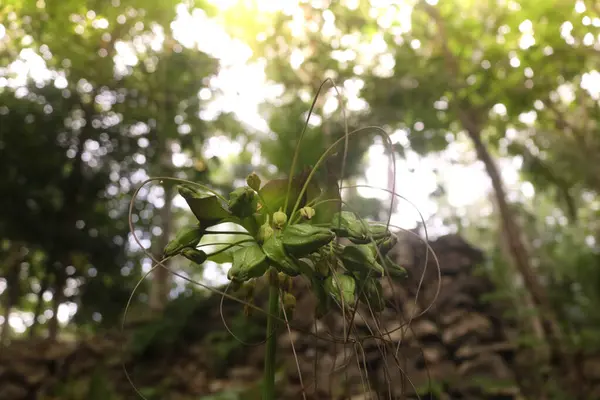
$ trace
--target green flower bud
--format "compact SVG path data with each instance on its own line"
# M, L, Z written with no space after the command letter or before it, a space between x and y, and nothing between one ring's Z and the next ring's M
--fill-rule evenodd
M244 307L243 311L245 316L248 317L252 316L254 309L247 304L245 304ZM249 304L254 305L254 301L253 299L249 299L248 302Z
M344 247L340 257L345 268L349 271L358 273L364 275L369 274L374 277L379 277L383 276L384 269L376 260L372 246L368 245L349 245Z
M391 235L388 237L377 240L377 248L378 246L380 252L385 255L386 254L398 243L398 237L395 235Z
M197 189L191 185L187 184L180 184L182 185L178 185L178 191L181 196L185 198L202 198L203 196L201 192Z
M394 262L387 254L384 258L383 262L386 271L392 278L403 279L407 278L408 274L407 270L403 267Z
M261 180L258 175L254 172L251 173L251 174L247 176L246 180L247 186L258 192L260 190Z
M324 286L325 291L337 302L340 307L344 304L345 307L352 308L354 305L356 299L355 294L356 286L356 282L353 276L342 274L329 276L325 281Z
M330 272L330 264L326 260L322 260L317 263L316 262L315 268L316 272L322 276L326 277L329 276Z
M188 227L181 230L172 241L168 243L164 250L164 256L167 257L175 255L180 253L184 248L189 247L193 248L197 246L203 235L204 231L199 225L192 227Z
M369 243L368 230L365 222L361 221L354 213L346 211L341 211L343 212L334 214L331 224L331 229L335 232L338 237L346 237L355 243Z
M258 245L254 244L255 245L239 248L233 252L233 263L227 275L230 280L239 281L246 281L250 279L262 276L268 268L268 265L266 256Z
M296 306L296 299L294 295L290 293L285 293L283 296L283 303L288 319L290 318L294 311Z
M247 217L251 215L255 212L256 208L256 204L255 199L256 193L251 189L247 187L243 187L234 190L230 195L228 206L231 212L236 216L243 218Z
M281 228L287 221L287 216L283 211L279 210L273 214L273 223L274 223L276 227Z
M278 272L277 277L278 275L278 280L280 288L291 287L291 277L286 274L282 272Z
M274 231L272 227L267 223L266 223L259 228L258 236L257 238L260 243L263 243L269 239L274 233Z
M379 225L369 225L368 227L368 231L370 235L371 238L376 241L391 237L391 232L389 231L385 225L381 225L377 224Z
M382 286L379 280L374 278L370 278L363 282L362 284L362 290L359 297L360 301L369 306L376 312L381 312L385 307L385 302L383 297L383 293ZM360 283L357 288L361 288L361 284Z
M242 286L245 282L244 283L236 281L230 281L228 289L231 292L235 293L241 290Z
M256 284L255 280L250 280L242 283L239 292L240 297L241 297L250 301L253 298L256 286Z
M314 218L315 213L315 209L309 206L307 206L300 209L300 213L303 218L308 220L312 219L313 216Z
M288 225L283 232L283 243L287 251L291 254L298 257L305 256L318 250L332 241L336 235L329 229L303 223L301 224Z
M278 271L284 273L289 276L295 276L300 275L301 272L300 267L293 258L288 255L284 247L282 241L278 234L273 234L269 239L264 242L262 249L268 258Z
M193 248L187 247L189 248L185 248L181 251L181 255L193 262L197 264L201 264L204 263L207 259L207 255L204 251Z

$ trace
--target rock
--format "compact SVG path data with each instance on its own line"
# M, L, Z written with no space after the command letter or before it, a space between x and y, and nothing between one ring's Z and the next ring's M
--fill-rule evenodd
M486 339L493 336L491 321L478 313L468 313L459 320L453 326L449 327L443 332L442 337L444 343L450 345L457 345L459 341L464 340L469 335L475 335L480 338Z
M428 365L436 364L442 361L447 355L446 349L440 345L435 346L423 348L423 352L424 358Z
M200 395L206 393L207 387L207 381L206 372L202 371L198 371L198 372L194 374L192 378L187 382L187 388L189 393L196 395Z
M436 324L430 320L422 319L424 320L419 320L411 324L411 329L412 331L418 339L424 339L431 336L436 337L439 335L439 330Z
M464 316L467 312L465 309L456 309L452 310L447 313L442 313L442 314L439 318L440 321L443 326L447 326L453 324L458 320Z
M0 399L13 400L18 400L25 399L29 391L25 387L15 384L2 382L0 385Z
M493 378L491 379L504 380L510 380L514 378L510 369L499 355L491 353L485 353L472 360L466 361L458 367L458 373L465 378L469 376L469 381L472 377L479 376L485 376Z
M235 381L251 381L255 379L260 375L260 371L252 367L246 366L239 367L235 367L229 370L228 374L229 378Z
M583 362L583 367L582 369L585 377L591 380L596 381L600 381L600 357L596 358L592 358L587 360Z
M374 319L367 311L356 315L350 337L355 343L334 343L332 338L342 339L344 322L339 312L332 312L314 325L312 318L315 302L302 278L293 280L297 304L291 334L284 329L278 339L278 361L283 365L278 399L289 400L302 398L300 380L290 342L294 344L303 384L307 390L307 400L386 398L389 385L395 398L412 399L420 398L453 399L520 399L513 369L526 376L533 352L521 348L517 353L512 345L518 337L516 327L495 317L502 311L501 304L482 302L481 296L493 289L489 281L472 273L473 266L483 256L457 235L450 235L430 242L441 261L441 290L435 304L423 315L418 317L434 298L438 284L437 270L430 256L417 304L415 298L425 259L424 245L410 235L401 235L405 238L391 254L404 253L403 263L410 271L407 281L392 283L386 279L382 280L383 291L388 307ZM158 352L141 356L122 353L121 344L132 337L131 333L99 336L77 342L50 344L46 341L18 340L0 351L0 399L25 400L31 391L38 393L55 393L60 384L76 385L92 375L98 365L104 365L107 376L122 398L133 398L131 388L124 376L120 363L124 357L134 380L141 387L167 387L169 398L185 400L238 387L254 387L263 372L264 344L240 349L239 344L231 338L233 349L222 373L228 379L217 379L208 365L215 365L204 335L214 330L224 334L217 306L212 306L188 318L194 333ZM600 398L600 358L596 357L583 361L583 371L596 393L591 398ZM240 304L225 301L223 312L229 322L242 311ZM257 304L265 305L266 295L257 289ZM315 343L314 330L322 339ZM363 383L367 375L371 386ZM229 346L226 340L216 345ZM256 322L254 317L244 321ZM315 378L318 388L315 395Z
M12 371L17 374L30 386L36 386L42 382L46 378L49 373L47 369L43 365L37 364L38 365L25 362L17 362L11 366Z

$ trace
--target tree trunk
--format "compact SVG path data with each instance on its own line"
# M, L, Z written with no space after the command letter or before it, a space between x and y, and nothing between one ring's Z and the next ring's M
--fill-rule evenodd
M502 223L502 219L500 218L498 233L498 243L500 243L500 248L504 258L509 261L508 264L511 269L511 273L515 274L519 274L519 271L515 271L515 267L511 251ZM521 314L518 318L523 318L518 322L521 323L526 319L526 325L529 324L529 328L533 333L537 339L543 343L547 343L542 321L539 315L531 315L523 317ZM527 310L538 310L529 292L526 289L522 296L511 299L511 307L521 307ZM494 207L494 214L499 215L501 214L499 210L498 203L494 192L490 199ZM521 327L527 331L527 326Z
M68 262L56 262L54 266L55 271L54 274L55 277L54 282L54 291L52 299L52 316L48 322L48 337L50 341L55 341L59 332L58 310L65 297L64 294L64 290L66 282L65 266L68 265Z
M168 301L171 284L171 275L168 269L159 266L153 272L151 288L150 287L149 307L154 312L159 312L163 311ZM156 248L154 254L156 259L161 260L164 249L169 242L173 226L172 207L172 203L175 196L175 186L169 184L165 186L165 200L164 205L159 215L160 215L162 234L156 244ZM168 261L164 265L168 267Z
M21 252L22 245L18 243L12 243L9 249L8 255L4 261L4 269L6 273L7 288L6 289L3 320L2 329L0 335L0 346L5 344L9 337L9 329L10 331L9 319L12 309L18 301L20 293L19 264L23 258Z
M523 279L525 289L527 290L542 322L543 329L551 356L551 361L557 362L558 378L562 380L568 390L582 399L584 390L580 371L566 347L556 313L551 304L546 290L538 279L531 265L528 252L523 242L522 232L513 215L509 205L501 176L497 167L481 138L481 124L477 117L482 115L486 110L482 109L477 110L469 101L459 101L453 104L453 108L457 111L460 122L474 144L478 158L483 162L492 184L501 221L502 229L510 254L515 266ZM433 19L438 29L437 35L445 61L449 85L454 91L458 91L465 83L459 80L462 75L457 60L448 46L445 21L436 8L424 1L420 1L418 5Z
M48 289L49 285L49 275L46 273L42 279L40 286L40 290L37 296L37 302L34 311L33 322L29 330L29 338L35 337L35 332L39 323L37 318L41 315L44 302L43 297L43 293Z
M549 348L551 360L558 363L558 369L569 383L569 389L576 393L583 399L583 389L578 366L565 346L563 335L555 311L552 306L545 288L541 285L531 264L528 252L523 242L522 233L515 219L508 203L506 193L500 173L493 159L481 139L480 131L468 117L463 112L461 120L469 136L473 142L479 159L484 163L487 172L491 180L501 220L502 230L511 256L516 267L523 279L524 285L538 313Z

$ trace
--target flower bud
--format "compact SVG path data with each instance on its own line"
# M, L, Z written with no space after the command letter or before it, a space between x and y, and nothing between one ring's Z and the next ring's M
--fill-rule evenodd
M296 306L296 299L294 295L288 292L286 292L283 297L283 303L285 310L288 315L288 319L289 318L289 314L293 314L294 311Z
M240 288L238 291L238 295L242 298L243 298L249 301L253 298L255 289L256 287L256 283L254 280L250 280L242 283Z
M254 310L250 305L246 304L245 303L243 311L245 316L248 317L252 316L254 311ZM254 300L252 299L251 298L248 302L249 304L254 305Z
M306 219L309 220L315 215L315 209L309 206L307 206L302 208L301 207L300 212L301 216Z
M174 239L168 243L164 250L164 256L169 257L180 253L183 249L188 247L193 248L198 244L201 239L203 235L204 231L198 224L197 226L187 227L179 231Z
M291 277L286 274L282 272L278 272L278 277L279 285L281 288L290 287L291 285Z
M251 174L247 176L246 181L247 185L252 189L258 192L260 189L261 181L258 175L254 172L251 173Z
M273 215L273 223L274 223L276 227L281 228L287 221L287 216L282 210L275 212Z
M267 240L273 235L274 231L272 227L267 223L263 224L259 229L257 240L261 243L265 242Z
M207 259L207 255L204 251L189 247L187 248L182 249L181 254L183 256L196 264L200 264L204 263Z

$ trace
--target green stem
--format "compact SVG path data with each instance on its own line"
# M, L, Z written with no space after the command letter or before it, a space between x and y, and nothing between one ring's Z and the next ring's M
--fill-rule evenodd
M277 276L273 267L269 272L269 307L267 317L267 330L266 332L267 338L265 354L265 361L263 383L263 400L275 400L275 369L277 338L277 319L279 315L279 292Z

